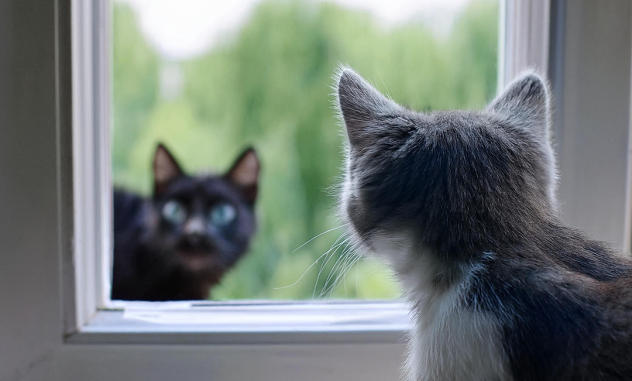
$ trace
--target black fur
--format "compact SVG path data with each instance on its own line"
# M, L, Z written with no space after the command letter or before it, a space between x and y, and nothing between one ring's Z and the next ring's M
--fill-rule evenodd
M256 169L255 183L248 186L233 180L234 170L253 170L238 168L245 155L254 155L254 151L248 149L226 175L191 176L184 174L164 146L159 146L156 155L165 160L159 165L155 163L156 182L154 197L148 198L121 190L114 190L114 261L111 299L156 301L205 299L210 297L209 292L247 251L256 227L255 218L256 181L258 174L258 161ZM210 213L227 204L235 215L230 222L220 226L211 221ZM174 202L184 211L182 221L173 222L164 212L167 204ZM172 175L159 181L162 172ZM156 167L166 165L166 171L160 172Z

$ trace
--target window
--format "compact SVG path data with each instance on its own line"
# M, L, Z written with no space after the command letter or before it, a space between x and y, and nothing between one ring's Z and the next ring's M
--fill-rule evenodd
M453 1L448 3L420 2L384 18L381 1L362 5L345 1L244 1L234 9L215 2L146 2L134 0L116 0L111 3L74 4L82 26L77 67L86 68L90 81L75 80L88 88L75 90L76 118L92 125L90 131L75 129L75 191L78 215L76 222L77 245L83 250L75 268L78 285L78 320L82 332L67 339L72 344L189 344L201 342L220 348L227 344L310 345L310 351L332 350L341 356L331 364L339 375L361 366L369 377L394 377L403 360L404 338L409 326L407 307L396 298L400 293L385 269L370 259L355 265L344 257L333 209L336 200L326 192L339 174L342 141L331 104L331 77L339 61L352 65L383 91L417 109L480 108L494 96L497 87L499 2L494 0ZM112 242L110 193L113 184L145 194L151 193L151 158L158 141L167 144L186 170L224 170L246 145L255 145L263 163L259 232L250 252L213 292L213 301L162 303L123 302L109 299ZM199 12L216 15L219 27L195 33L194 19L184 24ZM371 358L388 359L379 370L366 364ZM180 9L194 3L209 9ZM337 352L346 345L350 350L345 354ZM94 29L94 16L98 18L99 29Z
M250 249L211 292L213 300L393 299L399 297L398 287L385 267L371 258L356 258L344 240L344 232L334 213L336 201L332 194L340 173L343 141L331 102L331 79L338 63L349 64L397 100L421 110L482 107L496 92L499 4L497 0L424 1L400 3L307 0L301 1L240 0L232 2L115 0L111 2L112 164L112 177L114 185L148 195L152 189L151 159L159 141L167 145L187 173L198 171L225 171L246 146L254 145L263 165L257 211L260 226Z

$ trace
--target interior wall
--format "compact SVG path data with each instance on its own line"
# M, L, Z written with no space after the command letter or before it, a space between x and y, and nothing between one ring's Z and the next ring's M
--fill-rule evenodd
M57 167L55 46L55 2L36 0L0 0L0 380L50 380L57 348L61 345L61 305L59 264Z

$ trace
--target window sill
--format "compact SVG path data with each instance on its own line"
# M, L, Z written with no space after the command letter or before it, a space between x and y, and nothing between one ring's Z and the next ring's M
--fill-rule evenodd
M224 302L126 303L114 302L111 309L101 310L78 332L68 336L66 342L70 344L150 344L195 345L260 344L355 344L360 343L401 344L411 325L407 304L384 301L338 301L334 302Z

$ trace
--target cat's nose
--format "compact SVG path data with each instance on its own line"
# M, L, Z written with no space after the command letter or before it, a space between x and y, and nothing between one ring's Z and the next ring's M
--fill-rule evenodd
M204 220L200 217L193 217L185 224L184 229L184 233L188 236L194 237L195 236L200 236L204 235L205 228L205 224Z

